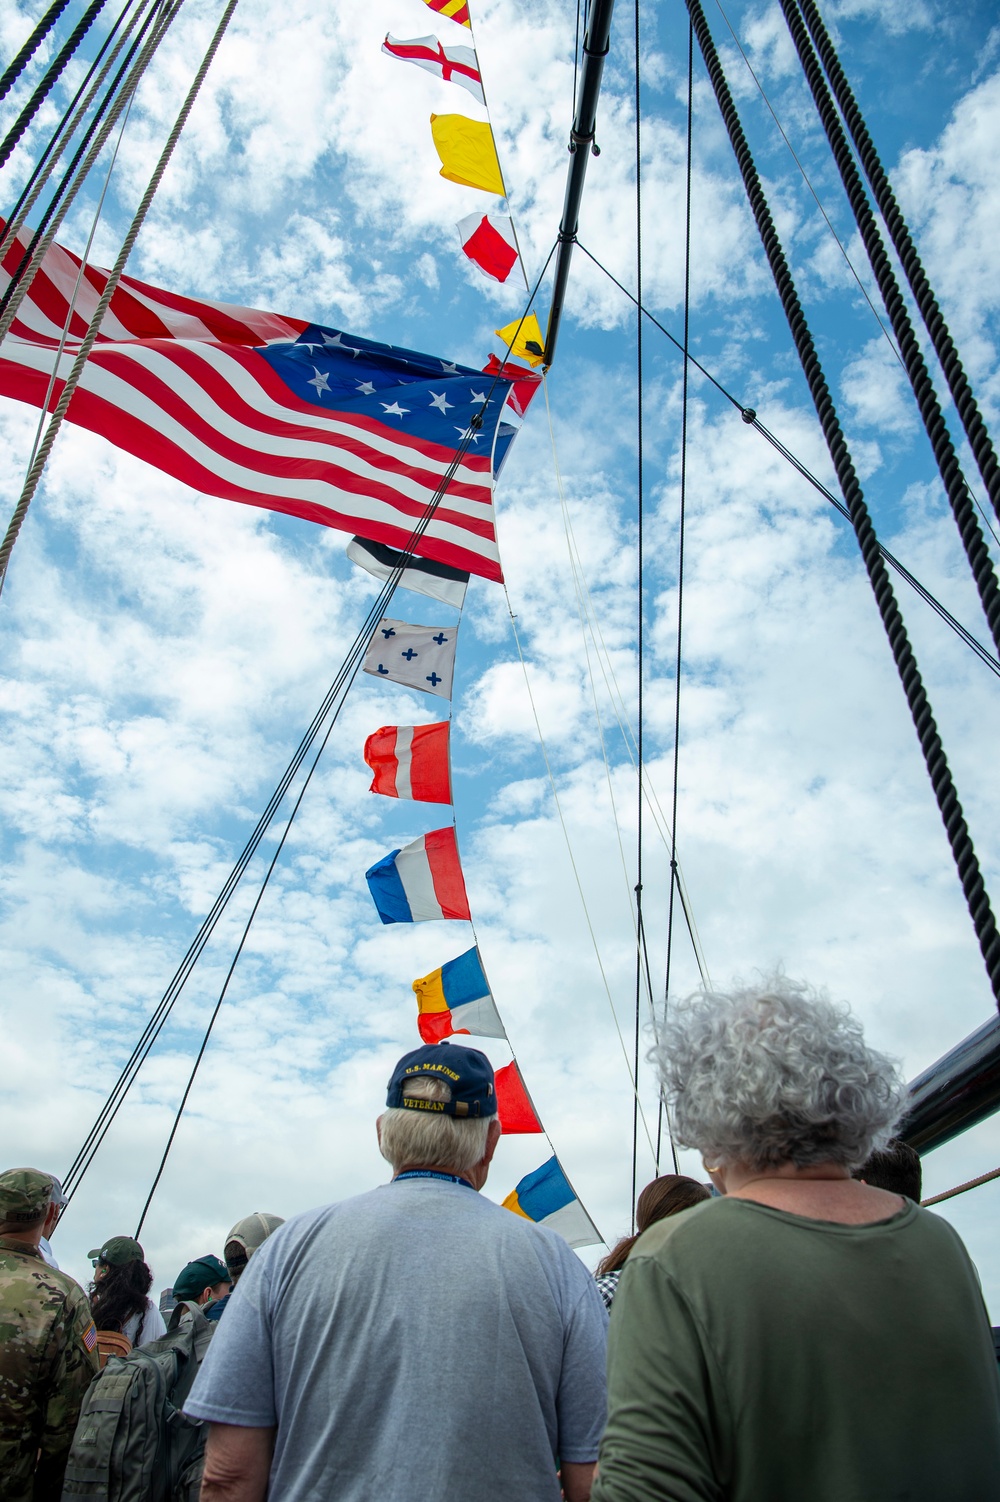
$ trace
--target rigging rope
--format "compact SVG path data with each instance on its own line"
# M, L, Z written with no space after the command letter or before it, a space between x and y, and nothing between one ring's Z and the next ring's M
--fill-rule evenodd
M835 160L892 327L952 510L994 641L1000 653L1000 587L946 423L903 298L852 155L795 0L779 0Z
M156 12L152 29L121 89L111 100L110 107L93 143L83 157L90 131L78 147L56 196L43 218L48 227L43 235L41 228L36 230L28 249L0 300L0 343L6 337L37 272L77 194L120 116L133 94L150 60L185 0L164 0ZM109 98L114 95L140 40L140 32L109 91ZM72 173L72 181L65 187Z
M671 841L667 936L664 990L664 1005L669 1005L677 860L676 842L679 787L679 749L681 714L681 689L683 662L683 616L689 393L692 156L693 136L693 71L694 43L693 28L689 21L686 135L683 346L682 357L682 401L680 489L678 526L677 615L674 699L674 735L672 781ZM660 1116L661 1122L665 1103L660 1093ZM675 1173L677 1169L677 1160L671 1135Z
M928 1207L952 1198L971 1189L996 1179L1000 1177L1000 1167L940 1194L924 1199L920 1202L923 1207Z
M808 468L797 456L760 421L755 409L745 404L725 387L690 351L687 359L740 414L745 424L761 435L814 488L846 519L850 520L850 510ZM1000 663L888 549L877 542L879 554L915 591L962 640L996 676L1000 676ZM578 247L595 265L635 305L636 297L581 243ZM683 345L655 316L648 308L642 308L643 314L678 351L683 351Z
M637 718L636 726L637 796L636 878L635 893L637 935L641 942L637 946L635 975L633 1075L636 1085L633 1106L631 1179L631 1232L635 1235L637 1186L640 1023L643 935L642 898L643 874L643 803L642 788L644 716L643 712L644 644L644 539L643 344L643 321L641 312L636 313L636 358L637 380L636 405L637 463ZM640 58L640 0L634 0L635 210L637 297L642 302L641 97Z
M833 45L813 0L801 0L801 9L895 249L928 332L994 509L1000 518L1000 464L947 325L928 280L907 225Z
M125 0L124 6L115 20L44 150L35 164L7 220L5 231L0 246L0 262L5 257L25 219L39 196L68 142L76 131L119 53L131 33L142 10L149 4L151 16L158 0ZM121 37L115 42L116 35L130 9L133 13ZM77 108L92 79L93 83L81 107ZM101 67L101 61L110 47L110 55ZM95 117L95 125L103 111L103 104Z
M0 548L0 586L5 578L11 553L55 440L100 329L102 321L123 273L124 268L188 117L239 0L229 1L168 138L121 247L69 375L66 380L41 444L29 469L22 492Z
M350 686L387 606L479 428L500 376L496 373L488 385L480 412L474 415L430 501L416 523L392 572L388 575L337 674L245 846L137 1042L63 1181L68 1206L94 1159L226 907L331 710L336 721ZM161 1172L221 1003L222 997L211 1017L161 1164ZM553 244L513 336L515 340L532 305L556 248Z
M686 0L713 88L743 179L744 185L846 503L910 710L996 1001L1000 1010L1000 939L970 835L923 684L891 584L836 411L753 160L699 0Z
M6 163L37 112L55 84L107 0L92 0L90 4L57 56L44 75L0 145L0 168Z
M41 43L55 24L69 3L69 0L55 0L55 2L40 20L27 40L0 78L0 102L6 96Z

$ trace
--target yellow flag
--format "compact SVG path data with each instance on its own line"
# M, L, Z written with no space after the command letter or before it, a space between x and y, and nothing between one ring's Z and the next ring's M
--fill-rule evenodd
M425 0L426 4L433 10L452 19L462 25L471 28L471 20L466 0Z
M529 343L537 344L539 352L544 349L544 339L535 313L530 313L522 320L516 320L503 328L495 331L498 336L510 349L510 353L527 361L532 367L536 367L542 363L543 355L527 349Z
M458 115L432 115L430 121L434 143L442 163L441 176L456 183L485 191L502 197L506 195L490 125Z

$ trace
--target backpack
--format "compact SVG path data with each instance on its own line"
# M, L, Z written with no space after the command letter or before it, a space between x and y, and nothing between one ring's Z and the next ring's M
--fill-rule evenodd
M181 1412L216 1326L197 1309L181 1304L172 1313L167 1334L123 1356L111 1356L103 1370L95 1376L84 1398L65 1473L62 1502L86 1498L96 1502L196 1502L200 1486L207 1426Z
M97 1346L102 1370L106 1365L110 1356L124 1356L132 1351L132 1343L127 1337L120 1333L112 1330L98 1330L97 1335Z

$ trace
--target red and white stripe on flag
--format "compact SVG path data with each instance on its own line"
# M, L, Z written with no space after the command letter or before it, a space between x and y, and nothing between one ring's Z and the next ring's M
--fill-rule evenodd
M441 918L471 920L471 914L458 852L454 826L449 826L427 833L401 850L396 858L396 867L414 922Z
M410 62L436 75L446 81L462 85L479 103L486 105L475 48L458 45L446 48L434 35L407 40L397 39L388 34L381 51L399 60Z
M255 347L296 339L310 324L267 312L179 296L124 276L106 314L66 416L201 493L300 517L402 549L456 461L456 451L359 414L328 412L297 397ZM53 244L35 276L0 352L0 395L42 406L81 262L73 253ZM415 551L448 566L495 580L502 580L494 523L490 456L469 450L461 457ZM87 264L50 397L50 410L58 400L109 274ZM23 229L0 267L0 292L7 286L28 242Z
M518 261L518 256L511 218L507 216L472 213L457 223L464 253L488 276L502 283L506 282Z
M363 758L375 774L369 791L391 797L451 804L449 753L449 721L416 726L383 726L366 739Z

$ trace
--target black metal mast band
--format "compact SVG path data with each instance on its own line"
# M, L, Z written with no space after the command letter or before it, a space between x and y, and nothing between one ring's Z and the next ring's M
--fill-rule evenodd
M595 151L596 116L605 59L608 53L610 29L614 0L592 0L583 47L583 61L576 113L570 135L570 159L562 217L557 235L558 244L543 363L547 368L553 361L579 220L579 214L590 152Z
M864 120L814 0L801 0L801 9L882 216L937 355L995 512L1000 518L1000 464L946 322L942 314Z
M938 467L995 644L1000 653L1000 589L976 511L898 283L834 103L795 0L779 0L826 134L888 315Z
M783 308L845 500L906 697L988 973L995 1001L1000 1009L1000 939L970 835L923 684L839 420L747 142L699 0L685 0L733 149Z

